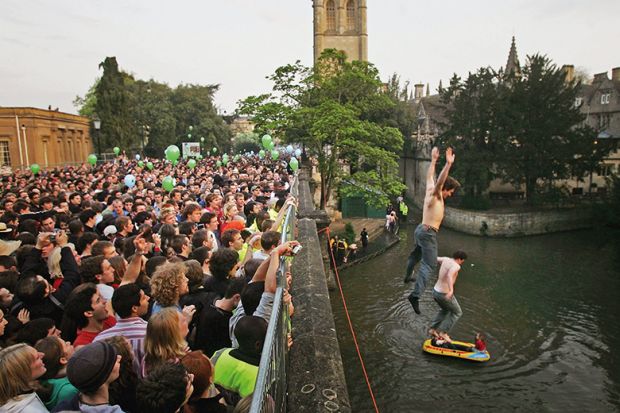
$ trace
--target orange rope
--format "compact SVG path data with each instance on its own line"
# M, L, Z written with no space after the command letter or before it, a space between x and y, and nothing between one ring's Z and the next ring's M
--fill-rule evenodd
M339 275L335 260L332 249L330 246L329 252L333 265L335 274L342 300L344 309L357 353L367 385L374 407L376 413L380 413L377 404L370 382L361 353L357 340L356 334L354 330L347 306L342 287L340 282ZM328 227L318 232L327 231L328 241L330 237L330 231Z

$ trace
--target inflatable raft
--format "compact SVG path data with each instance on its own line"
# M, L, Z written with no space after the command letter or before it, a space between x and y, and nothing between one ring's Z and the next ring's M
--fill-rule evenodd
M445 356L454 357L469 360L480 362L488 361L490 359L490 355L487 350L481 351L466 351L451 349L431 345L431 339L427 339L423 344L423 351L431 354ZM473 348L475 344L463 342L453 340L452 343L454 344Z

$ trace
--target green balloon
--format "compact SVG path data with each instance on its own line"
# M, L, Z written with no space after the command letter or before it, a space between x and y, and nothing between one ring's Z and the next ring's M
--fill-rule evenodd
M38 174L40 170L40 166L37 164L35 163L30 166L31 173L32 172L34 174Z
M263 145L264 148L268 149L269 143L272 142L272 138L270 135L266 134L262 137L261 141Z
M120 148L116 146L113 149L114 154L118 156L120 152Z
M233 159L234 162L236 162L240 159L240 155L235 155Z
M139 161L138 161L137 165L141 168L145 167L144 166L144 162L141 160Z
M289 162L289 164L290 168L294 171L297 171L299 167L299 163L297 159L294 157L292 157Z
M171 145L167 147L165 151L166 159L173 162L179 158L180 156L180 152L179 148L175 145Z
M153 170L154 166L152 162L148 161L146 165L149 170Z
M217 162L216 160L216 167L219 167L217 168L221 167L222 163L219 159Z
M190 159L187 164L187 165L190 169L194 169L196 166L196 160L192 159Z
M193 126L191 124L189 127L190 132L191 131L193 130Z
M261 158L265 156L265 152L264 150L260 150L258 154L259 154L259 158L260 156Z
M174 179L172 177L168 176L166 176L162 181L162 188L165 190L169 192L172 191L175 185Z
M97 156L94 154L90 154L87 159L88 163L93 166L96 165L97 161Z
M188 133L187 137L188 135L188 138L192 139L190 138L192 137L191 133Z
M197 154L199 155L196 155L196 159L198 160L202 160L203 158L203 156L201 154Z
M279 156L279 152L275 150L272 150L271 153L271 159L273 160L277 160Z
M213 154L217 153L217 148L215 147L212 148L212 153L215 153Z

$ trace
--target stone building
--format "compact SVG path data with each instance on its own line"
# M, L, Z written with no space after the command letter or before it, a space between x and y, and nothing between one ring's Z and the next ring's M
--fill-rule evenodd
M611 140L616 148L598 165L593 167L588 176L558 182L559 185L565 185L576 195L587 193L605 193L607 184L607 180L611 175L620 173L620 152L618 143L620 142L620 67L612 69L611 79L606 72L596 74L591 81L583 83L575 103L585 116L584 122L597 131L597 135L592 137L595 141ZM417 129L411 137L415 153L405 155L401 162L401 172L409 191L408 195L417 200L424 198L424 180L431 148L441 131L441 126L446 121L439 95L430 95L428 85L424 96L424 84L414 84L414 92L410 100L411 109L417 116ZM521 73L515 41L513 36L506 66L499 70L501 74L514 74L518 77ZM508 193L521 194L520 190L498 179L491 182L489 193ZM566 65L561 68L565 71L567 81L573 80L575 75L574 66ZM439 91L443 87L440 82Z
M50 110L24 107L20 108L15 107L9 108L0 108L0 166L14 168L26 167L34 163L38 164L42 167L48 167L85 162L89 153L93 152L89 131L89 119L81 116Z
M331 48L344 51L350 61L355 60L368 61L367 11L366 0L313 0L314 18L314 61L316 62L323 50Z
M608 72L596 73L591 81L582 84L578 95L575 101L575 105L585 116L585 123L597 131L597 135L592 137L598 142L609 141L616 147L604 160L591 171L590 176L585 178L585 182L574 180L567 181L567 185L577 194L586 192L606 192L607 178L614 174L620 174L620 152L618 144L620 140L620 67L614 67L611 72L611 78L608 77ZM575 75L574 66L566 64L563 68L567 81L572 81Z

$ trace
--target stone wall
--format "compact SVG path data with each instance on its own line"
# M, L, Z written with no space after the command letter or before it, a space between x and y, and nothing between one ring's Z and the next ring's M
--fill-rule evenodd
M289 354L289 365L287 377L287 412L306 412L310 413L328 411L351 412L345 376L331 306L322 254L322 246L326 242L319 237L318 228L323 228L330 223L325 211L315 210L308 183L308 175L305 171L300 174L299 186L298 239L304 247L294 260L292 270L294 276L292 294L295 306L295 314L291 319L294 343Z
M575 209L514 213L498 213L479 211L469 211L446 207L444 220L442 225L451 229L475 235L482 235L496 237L511 237L529 235L534 235L588 228L593 226L593 217L590 209Z

